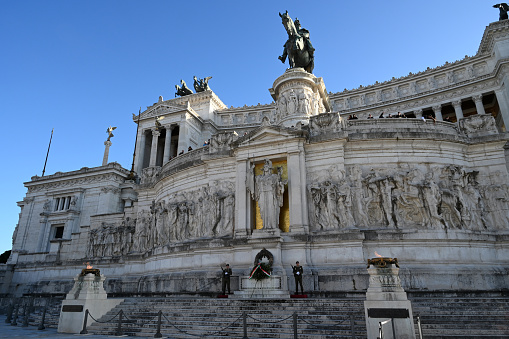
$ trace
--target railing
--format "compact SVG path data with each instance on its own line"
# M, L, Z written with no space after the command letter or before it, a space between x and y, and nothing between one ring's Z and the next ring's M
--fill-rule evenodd
M356 331L354 315L350 315L349 318L336 324L332 325L315 324L311 322L303 316L300 316L295 312L289 316L278 320L270 321L253 317L244 311L229 324L217 330L201 334L191 333L179 327L171 320L159 310L157 314L157 321L156 332L153 338L162 338L161 330L163 323L163 318L170 327L185 335L197 337L209 337L222 334L226 330L232 327L242 319L242 323L243 339L248 339L248 318L255 322L253 323L274 324L283 323L287 321L291 321L293 334L294 339L298 339L299 319L312 328L319 330L329 330L333 331L341 328L340 326L347 322L350 324L350 334L352 339L356 339L355 331ZM121 310L115 315L106 320L98 320L86 309L81 334L88 334L87 325L88 327L88 317L99 323L111 323L116 325L115 336L122 336L125 332L125 326L136 323L140 327L145 327L146 323L139 324L137 320L132 319Z

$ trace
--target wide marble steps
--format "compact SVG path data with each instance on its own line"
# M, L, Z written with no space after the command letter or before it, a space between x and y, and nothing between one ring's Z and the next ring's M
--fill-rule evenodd
M247 314L246 321L248 338L294 338L293 313L297 313L297 338L352 338L352 322L356 338L366 338L366 332L362 299L301 299L267 300L218 299L202 298L138 298L126 300L99 320L107 321L123 310L122 334L132 336L153 337L156 332L158 313L160 309L163 315L161 332L164 338L191 338L198 335L208 338L216 338L227 337L240 338L244 337L243 326L243 311ZM89 327L89 332L95 334L114 335L117 331L118 316L113 321L106 323L95 323Z
M417 297L410 297L412 304L414 317L420 316L423 337L427 339L450 338L509 338L509 296L444 296L430 293L430 294Z

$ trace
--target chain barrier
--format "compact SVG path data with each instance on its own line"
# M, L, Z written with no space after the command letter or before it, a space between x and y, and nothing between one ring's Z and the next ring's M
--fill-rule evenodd
M287 320L293 317L293 314L286 318L276 321L272 321L272 322L260 319L257 319L249 315L246 316L250 318L257 322L261 322L269 324L274 324L282 322Z
M314 324L309 322L305 319L301 317L300 317L303 322L307 324L316 328L323 329L329 329L331 330L338 329L340 325L344 324L346 322L351 320L349 319L345 320L335 325L322 325Z
M294 323L298 317L305 323L315 328L327 330L335 330L345 323L353 319L347 319L335 325L320 325L311 323L301 316L297 317L295 313L285 318L275 321L268 321L264 319L258 319L244 312L232 322L226 326L216 331L203 334L194 334L177 327L169 318L160 311L153 317L158 317L158 329L156 334L160 335L161 316L164 317L170 326L171 326L181 333L192 336L199 337L207 337L222 333L236 323L243 317L247 318L248 317L255 321L255 322L269 324L277 324L288 320L294 317ZM109 319L104 321L100 321L93 317L91 313L87 310L85 317L90 316L91 319L99 323L110 323L118 317L125 317L125 320L129 321L128 324L135 323L143 328L147 323L139 323L137 319L132 319L129 317L121 310ZM118 325L120 329L121 318L119 318ZM84 330L86 326L86 320L85 318ZM245 323L243 327L247 327Z
M123 312L122 310L120 311L114 316L110 319L106 321L100 321L94 318L90 312L89 310L88 314L91 318L93 320L99 323L107 323L113 320L114 319L122 313Z

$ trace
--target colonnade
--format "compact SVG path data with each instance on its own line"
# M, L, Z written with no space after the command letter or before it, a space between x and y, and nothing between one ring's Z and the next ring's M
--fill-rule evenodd
M474 102L476 108L477 114L486 114L486 112L482 101L483 95L479 94L473 96L469 98ZM458 99L449 103L453 106L457 120L464 118L464 113L462 109L462 104L463 100ZM444 104L436 104L431 107L435 116L435 119L441 121L443 120L442 109L444 106ZM418 109L413 111L417 119L418 118L422 118L423 114L423 108Z
M158 128L146 129L141 132L136 148L135 170L139 175L142 169L146 167L162 166L169 161L172 157L176 155L178 148L181 143L180 136L180 127L175 124L165 126ZM157 156L161 153L160 144L160 138L162 134L162 130L164 130L164 143L162 151L162 158ZM179 136L178 140L172 142L172 136ZM150 140L150 146L148 143Z

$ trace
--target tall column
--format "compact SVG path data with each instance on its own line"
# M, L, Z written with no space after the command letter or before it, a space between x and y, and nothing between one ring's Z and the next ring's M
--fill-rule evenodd
M139 174L140 174L143 167L145 148L146 136L146 132L145 130L141 130L136 148L135 168L135 172Z
M305 180L302 182L302 173L303 168L301 166L301 151L294 151L296 152L289 153L287 158L288 178L289 199L290 215L290 232L306 232L307 218L305 219L307 208L305 196L306 189Z
M443 120L442 113L441 111L442 107L441 105L436 105L432 107L433 111L434 111L436 120L442 121Z
M251 200L249 194L250 194L247 190L246 184L248 165L249 161L247 159L237 160L236 171L236 189L235 200L236 198L235 207L235 237L245 237L250 233L249 231L251 227Z
M185 121L184 121L179 124L179 134L178 145L177 154L181 153L179 152L183 150L185 151L183 152L187 152L188 147L187 128Z
M104 141L105 149L103 157L102 166L103 166L107 165L108 161L109 153L109 149L112 144L112 142L110 141Z
M496 97L500 110L499 114L501 114L503 119L504 125L504 126L508 126L504 129L507 130L509 127L509 94L504 85L500 89L495 91Z
M169 161L170 157L171 141L173 126L167 126L166 129L166 133L164 150L163 157L163 165L167 162Z
M152 129L152 141L150 157L150 161L149 166L152 167L156 166L157 149L158 141L158 140L160 133L157 129Z
M476 106L477 114L486 114L482 101L482 95L479 94L472 97L473 100Z
M418 110L414 110L414 115L415 113L416 118L420 119L422 118L423 110L421 109L416 109Z
M463 118L464 118L463 112L461 106L461 100L455 100L457 101L453 101L452 104L454 108L456 116L457 121L458 121Z

